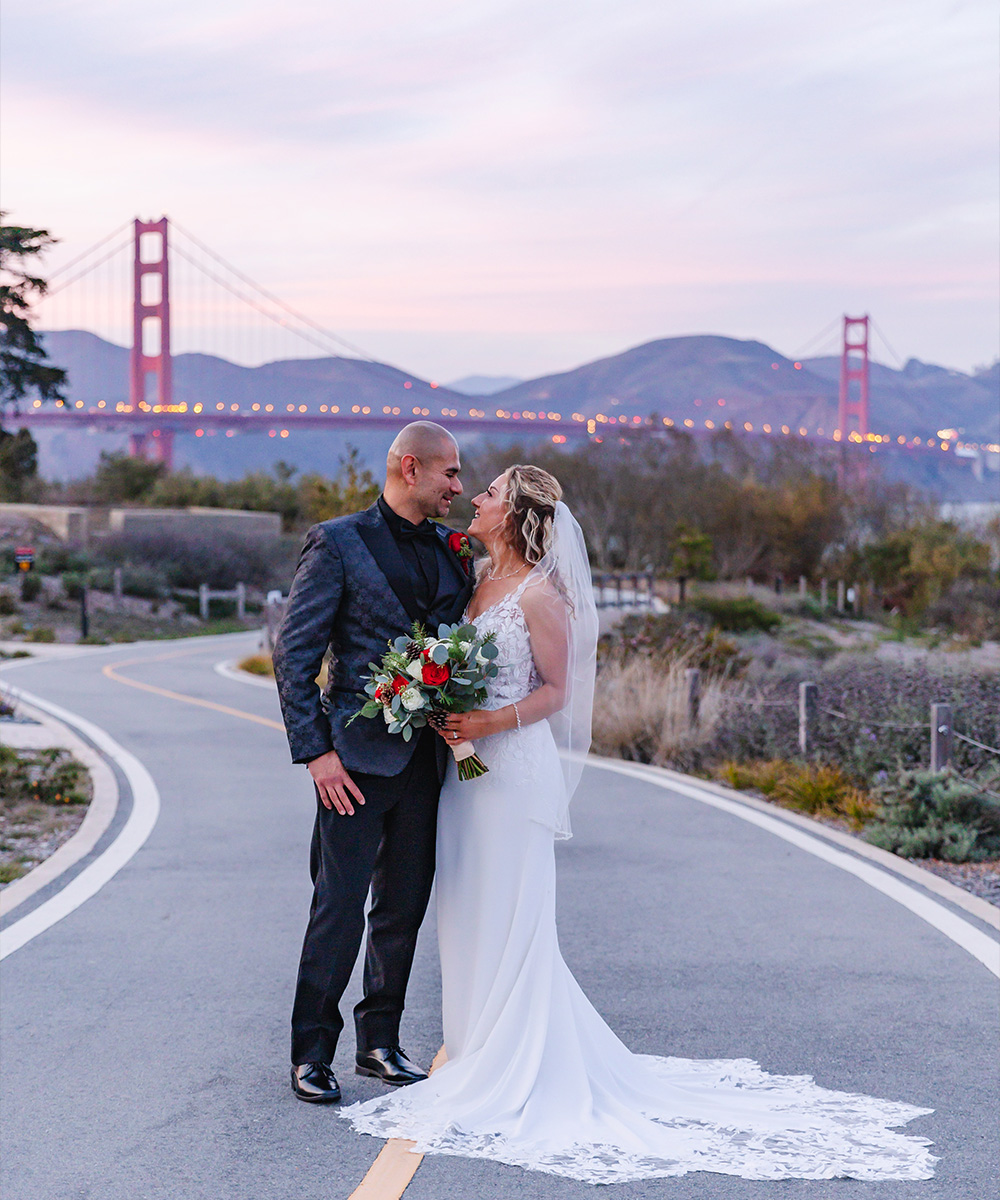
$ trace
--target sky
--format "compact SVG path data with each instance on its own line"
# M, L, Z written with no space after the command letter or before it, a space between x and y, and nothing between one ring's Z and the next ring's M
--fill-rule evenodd
M446 381L471 373L527 377L565 369L655 338L703 332L758 339L789 355L835 348L836 335L815 341L843 313L872 313L883 336L874 356L892 365L911 356L966 371L998 356L997 18L992 0L468 0L283 0L160 0L155 6L109 0L8 0L1 7L3 206L12 222L46 227L61 239L45 262L54 269L132 217L167 215L317 323L424 377ZM174 348L220 348L210 320L186 329L180 316Z

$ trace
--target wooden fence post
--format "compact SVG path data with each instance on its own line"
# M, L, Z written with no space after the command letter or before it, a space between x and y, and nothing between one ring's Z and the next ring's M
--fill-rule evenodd
M837 598L836 603L837 611L841 613L845 612L846 602L846 588L843 579L837 579Z
M246 613L246 585L242 582L238 582L235 589L236 595L236 618L244 621Z
M798 739L800 752L804 755L808 755L811 751L815 734L816 719L818 707L818 686L812 682L802 682L799 686L799 726Z
M799 580L799 595L800 599L805 599L807 596L807 580L804 575L800 575Z
M113 593L114 603L116 608L121 608L123 600L123 572L121 567L115 567L113 571Z
M678 606L682 606L685 604L686 594L686 587L687 577L683 576L679 576L677 579L678 595Z
M700 682L700 670L696 668L686 668L685 673L687 696L687 705L688 727L692 730L696 728L699 722L701 693Z
M822 577L820 585L820 603L823 610L825 611L828 606L828 580Z
M199 599L199 615L202 620L208 620L209 616L209 588L207 584L201 583L198 591Z
M952 709L950 703L934 702L930 707L931 753L930 769L933 773L945 770L949 765L952 747Z
M752 594L754 586L754 582L752 577L748 576L746 578L745 585L748 593Z

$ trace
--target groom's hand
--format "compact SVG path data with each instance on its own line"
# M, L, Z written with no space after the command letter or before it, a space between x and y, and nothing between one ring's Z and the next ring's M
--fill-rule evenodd
M364 797L344 767L337 753L332 750L308 762L308 770L314 781L320 800L327 809L335 808L340 815L353 815L355 810L352 800L359 805L365 805Z

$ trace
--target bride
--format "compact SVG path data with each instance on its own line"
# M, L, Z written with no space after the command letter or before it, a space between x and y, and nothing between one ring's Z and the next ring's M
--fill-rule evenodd
M556 933L554 839L570 836L568 807L589 743L596 659L597 620L584 541L555 478L539 467L520 465L509 468L472 501L476 511L469 530L490 552L465 618L482 634L494 632L502 668L484 709L446 718L438 731L452 746L471 738L490 771L478 780L459 782L453 763L440 797L436 880L446 1062L425 1081L343 1110L357 1130L384 1138L410 1138L418 1152L485 1158L597 1184L709 1171L755 1179L917 1180L933 1175L927 1140L893 1131L929 1109L821 1088L808 1077L769 1076L751 1059L700 1061L632 1054L591 1006L561 957Z

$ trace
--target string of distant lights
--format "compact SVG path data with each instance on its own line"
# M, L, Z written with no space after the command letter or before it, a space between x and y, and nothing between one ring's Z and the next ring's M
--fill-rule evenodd
M873 453L883 446L895 445L907 449L927 449L961 454L1000 453L1000 443L981 443L963 440L958 429L941 429L932 437L870 433L863 435L856 431L826 430L766 422L682 418L597 414L590 418L575 411L568 419L598 442L608 435L643 432L658 429L683 433L719 433L723 431L779 437L795 437L868 446ZM140 404L138 411L150 414L272 416L277 421L283 413L300 416L319 413L325 416L388 417L411 416L482 419L532 425L565 420L560 412L548 411L468 408L464 413L453 407L442 407L434 414L429 406L386 405L375 406L355 404L351 406L294 404L279 405L254 403L249 405L217 402L214 406L201 403L167 406ZM137 410L121 401L112 406L103 400L87 407L82 400L72 405L60 405L90 414L127 415ZM566 441L565 435L555 434L551 439L559 445ZM288 437L291 430L277 430L270 435ZM32 407L39 409L43 402L35 400ZM208 431L196 430L196 436L205 436ZM715 403L725 405L726 401L721 399Z

